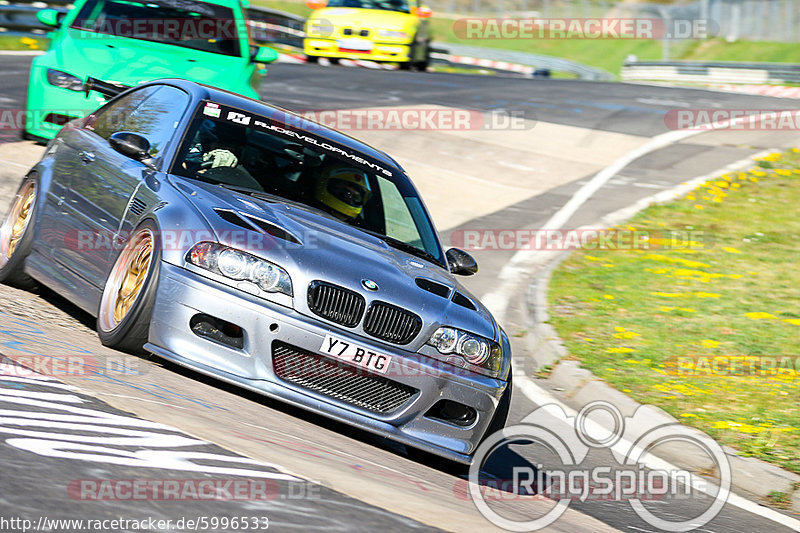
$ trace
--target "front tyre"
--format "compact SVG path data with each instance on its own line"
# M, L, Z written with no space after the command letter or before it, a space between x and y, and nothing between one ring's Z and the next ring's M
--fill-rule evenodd
M148 340L149 328L157 285L160 263L160 241L156 224L150 220L146 220L134 231L117 258L106 281L98 313L97 330L101 342L108 347L132 353L143 353L143 346Z
M423 59L415 63L415 69L422 72L426 72L430 64L430 42L425 43L425 52L423 56Z
M0 282L15 286L19 288L28 289L35 287L36 283L31 277L24 273L24 263L32 248L37 202L39 191L38 181L33 177L26 177L23 181L13 200L8 214L0 227Z

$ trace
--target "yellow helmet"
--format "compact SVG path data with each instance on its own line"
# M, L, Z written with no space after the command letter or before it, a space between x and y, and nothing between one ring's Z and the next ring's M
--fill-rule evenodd
M371 192L366 172L342 164L334 163L321 170L313 193L317 201L331 209L336 214L342 215L346 218L354 218L358 216L369 199Z

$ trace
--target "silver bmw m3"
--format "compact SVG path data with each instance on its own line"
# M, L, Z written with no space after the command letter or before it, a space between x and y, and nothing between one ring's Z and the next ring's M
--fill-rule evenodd
M41 282L97 317L97 333L105 345L130 352L146 351L217 378L290 403L457 462L468 463L484 436L504 426L511 396L510 349L508 338L484 306L453 278L477 272L475 261L462 250L444 249L421 198L403 169L388 155L347 136L276 107L183 80L159 80L129 90L90 80L89 88L114 97L92 115L67 123L24 179L0 230L0 280L25 287Z

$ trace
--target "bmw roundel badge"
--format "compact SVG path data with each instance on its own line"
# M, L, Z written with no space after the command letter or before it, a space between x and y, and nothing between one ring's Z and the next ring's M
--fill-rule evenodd
M363 279L361 282L362 286L366 289L372 291L377 291L379 287L378 287L377 283L372 280L368 279Z

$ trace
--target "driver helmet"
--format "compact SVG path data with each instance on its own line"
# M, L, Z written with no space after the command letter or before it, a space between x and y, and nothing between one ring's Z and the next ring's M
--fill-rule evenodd
M343 164L333 164L321 169L314 191L315 199L328 208L337 216L341 215L345 219L351 219L356 217L361 213L371 194L371 189L365 172Z

